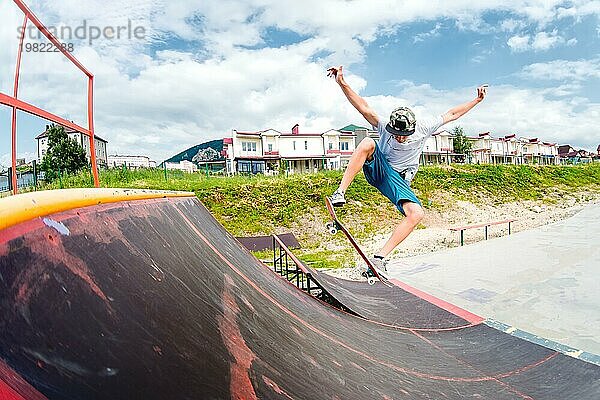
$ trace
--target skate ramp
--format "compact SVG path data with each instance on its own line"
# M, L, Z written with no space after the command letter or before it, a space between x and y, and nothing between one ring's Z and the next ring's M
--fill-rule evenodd
M357 315L369 320L399 328L423 330L458 329L475 325L481 323L484 319L452 305L430 297L425 294L398 281L391 281L396 284L390 287L377 282L373 285L369 285L364 281L353 281L334 277L325 273L321 273L306 266L313 279L317 282L334 298L346 308Z
M127 196L117 192L95 203L96 190L80 190L48 200L48 193L14 196L10 204L0 199L0 218L7 203L17 215L0 229L0 396L9 399L230 399L467 399L478 398L513 399L596 399L600 394L600 367L505 334L480 323L458 329L402 329L350 315L308 296L268 270L225 231L196 198L154 194L158 198L137 199L131 191ZM84 205L67 200L87 197L92 202ZM35 207L44 203L49 214Z

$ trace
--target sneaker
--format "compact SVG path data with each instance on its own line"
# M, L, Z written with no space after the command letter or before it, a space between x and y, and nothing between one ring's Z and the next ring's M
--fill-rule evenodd
M374 256L369 258L370 263L371 263L379 275L380 275L384 276L387 271L387 260L376 257L375 258ZM367 267L362 274L363 276L367 278L373 275L372 271Z
M339 190L336 190L329 198L332 205L336 207L340 207L344 205L345 205L346 201L344 196L344 192Z

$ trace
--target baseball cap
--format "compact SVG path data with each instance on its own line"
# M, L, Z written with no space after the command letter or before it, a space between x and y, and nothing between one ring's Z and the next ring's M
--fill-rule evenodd
M391 134L397 136L408 136L413 134L415 130L416 122L415 115L411 109L407 107L400 107L392 111L390 115L390 120L388 124L386 124L386 130Z

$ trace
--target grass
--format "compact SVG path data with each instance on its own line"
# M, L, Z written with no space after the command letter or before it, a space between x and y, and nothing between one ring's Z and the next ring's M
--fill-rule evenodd
M236 176L232 177L210 176L201 173L189 174L178 171L169 171L166 178L163 170L147 169L135 170L113 169L100 172L101 187L143 188L188 191L194 192L226 229L236 236L269 235L276 232L291 231L300 239L303 249L297 253L302 260L323 267L334 268L346 264L354 255L341 234L331 237L326 232L324 226L329 219L322 199L335 190L342 177L342 171L326 171L313 174L282 176ZM571 166L454 165L430 166L421 167L412 186L425 207L442 208L452 206L454 199L468 200L475 203L491 203L499 204L521 200L539 200L549 202L559 202L565 194L579 190L600 190L600 163L587 165ZM358 239L370 237L394 225L401 218L392 205L359 174L347 192L348 204L339 212L339 216ZM90 171L84 171L77 175L70 176L46 186L47 189L62 187L93 187Z

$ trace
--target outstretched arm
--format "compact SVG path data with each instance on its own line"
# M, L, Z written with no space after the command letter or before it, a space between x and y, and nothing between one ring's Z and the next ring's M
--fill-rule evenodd
M465 114L469 111L484 99L487 93L487 89L488 85L482 85L477 88L477 97L473 100L462 104L452 108L446 112L443 116L443 124L456 120Z
M351 89L349 85L346 82L343 75L343 67L339 66L338 68L332 67L327 70L328 74L327 77L334 77L336 81L349 101L363 116L371 125L376 127L378 125L379 119L377 115L364 99Z

